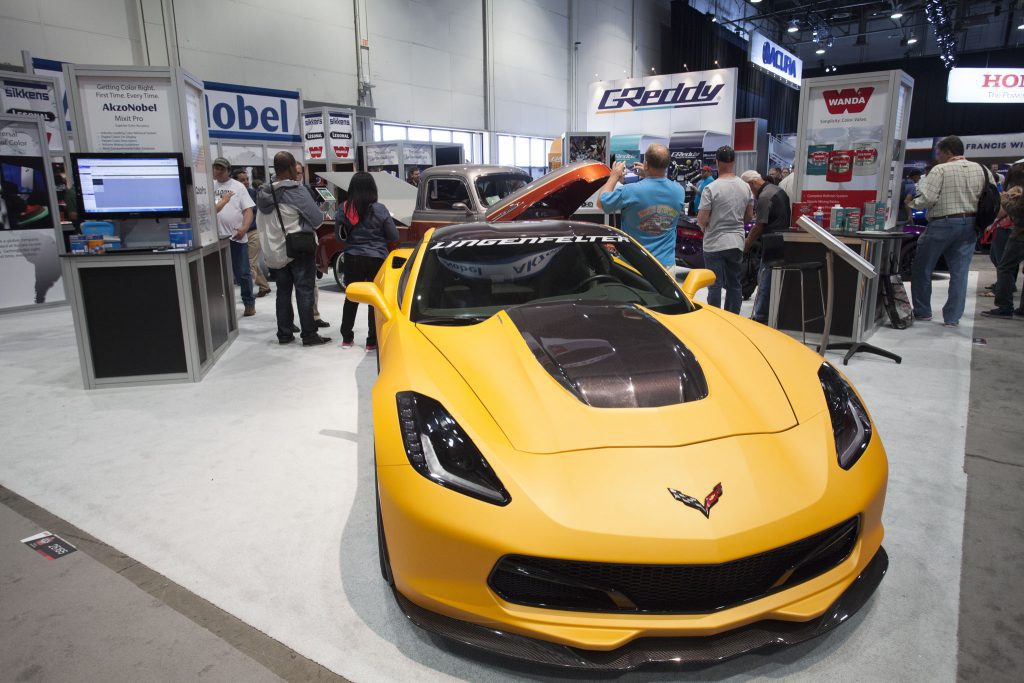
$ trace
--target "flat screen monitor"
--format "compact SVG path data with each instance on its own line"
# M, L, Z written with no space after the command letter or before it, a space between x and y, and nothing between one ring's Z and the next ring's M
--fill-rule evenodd
M182 154L160 153L75 153L71 155L80 212L84 217L103 219L151 218L178 218L189 216L185 189L185 173Z
M0 230L53 229L55 216L51 210L49 189L46 180L43 158L2 155L0 159Z

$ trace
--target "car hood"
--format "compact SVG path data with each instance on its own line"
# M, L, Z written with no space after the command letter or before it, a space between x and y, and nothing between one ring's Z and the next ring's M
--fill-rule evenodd
M502 222L543 218L552 219L567 219L604 184L610 174L610 169L605 164L595 161L579 161L555 170L521 188L489 208L485 217L488 222Z
M737 435L781 432L796 425L796 417L771 367L753 344L718 314L704 309L681 315L661 315L636 306L562 304L551 309L543 305L511 308L475 325L454 327L418 323L417 328L462 376L516 450L533 453L550 453L602 448L682 446Z

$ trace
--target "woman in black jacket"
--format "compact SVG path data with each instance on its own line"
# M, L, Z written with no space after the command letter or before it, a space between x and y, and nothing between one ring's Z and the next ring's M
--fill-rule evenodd
M355 282L372 281L389 253L389 243L398 242L398 232L387 208L379 202L376 184L371 174L360 171L354 175L349 185L347 199L339 208L335 222L336 237L345 243L344 256L344 277L346 285ZM357 302L347 299L344 304L341 331L343 348L353 347L354 325L358 306ZM368 307L368 332L366 346L367 351L376 351L377 343L373 307Z

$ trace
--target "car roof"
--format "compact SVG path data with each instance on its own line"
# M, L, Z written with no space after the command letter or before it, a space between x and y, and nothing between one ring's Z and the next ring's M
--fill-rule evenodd
M510 166L473 164L454 164L429 167L421 172L421 180L437 176L455 176L465 178L472 181L481 176L495 174L508 174L521 175L529 178L530 174L521 168Z
M611 227L584 221L554 220L532 220L501 223L480 222L457 224L438 228L431 237L431 242L438 240L483 239L499 239L511 237L560 236L620 235L620 233Z

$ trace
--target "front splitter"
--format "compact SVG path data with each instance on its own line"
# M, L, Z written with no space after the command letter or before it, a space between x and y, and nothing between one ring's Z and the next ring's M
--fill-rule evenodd
M711 664L770 646L791 646L826 633L848 619L864 605L879 585L888 568L888 554L880 547L870 563L822 616L805 622L766 620L713 636L663 638L653 637L636 639L617 649L609 651L586 650L535 639L481 626L435 613L417 606L395 591L399 605L413 624L446 638L491 653L544 665L575 669L622 671L652 664Z

